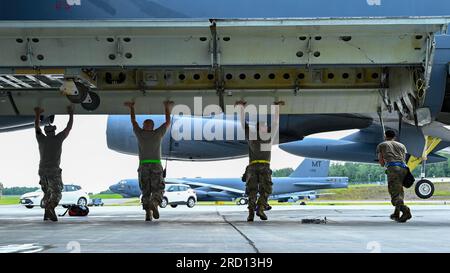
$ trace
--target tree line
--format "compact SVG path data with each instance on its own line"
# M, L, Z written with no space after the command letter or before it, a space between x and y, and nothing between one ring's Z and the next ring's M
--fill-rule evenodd
M349 183L366 182L374 182L385 181L385 169L376 164L352 163L345 162L347 163L330 163L329 176L334 176L349 177ZM426 177L450 177L450 159L449 161L433 164L428 164L426 168ZM293 172L293 168L284 168L280 169L274 170L272 176L277 177L284 177L288 176ZM420 166L413 171L413 174L416 178L420 176Z
M3 187L0 182L0 196L1 194L6 195L22 195L26 193L35 191L39 189L38 187L17 187L3 188Z

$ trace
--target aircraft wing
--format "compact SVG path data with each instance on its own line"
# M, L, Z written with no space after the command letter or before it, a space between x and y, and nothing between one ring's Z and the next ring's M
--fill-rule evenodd
M446 141L450 142L450 131L446 126L446 125L440 122L435 121L423 127L423 131L424 135L436 137L440 138L442 141Z
M333 195L336 193L326 193L310 192L301 192L293 194L295 196L300 196L307 197L313 195L317 197L329 195ZM292 194L291 195L292 197Z
M76 114L128 114L128 109L122 105L125 100L136 99L136 113L164 113L162 101L169 99L195 110L194 96L202 98L203 105L234 105L236 98L245 97L250 105L273 105L274 99L286 102L280 110L281 114L346 113L377 113L378 109L397 108L405 115L424 106L412 81L414 74L425 72L420 76L424 86L428 86L432 61L434 33L445 32L450 17L436 17L302 18L151 20L90 20L82 21L64 20L16 21L0 20L0 89L9 96L0 96L6 103L0 107L0 115L33 115L33 109L37 104L53 114L66 114L67 100L78 105L74 108ZM380 88L387 92L380 97Z
M245 193L245 191L229 187L222 186L205 183L200 182L196 182L185 180L180 180L177 182L181 183L186 184L190 186L199 187L204 187L212 189L212 190L223 191L229 192L241 195Z
M321 183L319 182L315 183L307 182L299 182L297 183L293 183L293 185L297 186L301 186L318 187L325 187L330 186L335 182L325 182Z
M329 195L333 195L336 193L320 193L316 191L303 191L301 192L295 192L291 193L281 194L272 195L271 199L287 198L294 197L292 196L303 197L309 197L312 195L316 196L317 197Z

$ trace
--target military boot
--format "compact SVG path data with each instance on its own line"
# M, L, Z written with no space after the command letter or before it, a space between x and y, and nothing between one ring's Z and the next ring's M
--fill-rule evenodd
M403 206L400 206L400 211L402 212L402 216L399 218L398 222L403 223L407 221L412 218L412 215L409 208L405 205L401 205Z
M249 214L247 218L248 223L249 222L253 222L254 220L254 214L255 214L254 210L250 209L249 210Z
M47 208L45 208L44 217L43 221L44 220L45 221L50 220L49 213Z
M146 209L146 212L145 221L152 221L152 211L150 209Z
M400 217L400 211L399 207L395 207L395 209L394 213L390 215L390 219L396 221L398 221Z
M264 214L264 209L258 209L256 213L257 216L260 217L261 220L266 220L268 219L265 213Z
M58 219L55 211L54 208L45 209L47 210L47 216L48 220L50 220L54 222L58 221Z
M153 213L153 218L155 219L159 219L159 215L158 206L156 203L152 203L152 205L150 207Z

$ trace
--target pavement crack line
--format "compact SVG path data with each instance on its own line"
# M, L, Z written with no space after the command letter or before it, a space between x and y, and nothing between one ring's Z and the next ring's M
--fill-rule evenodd
M254 249L255 253L260 253L259 249L258 249L253 241L248 237L238 228L232 223L231 222L227 220L225 216L221 214L220 213L216 207L216 213L223 218L224 221L231 226L247 241L250 246Z

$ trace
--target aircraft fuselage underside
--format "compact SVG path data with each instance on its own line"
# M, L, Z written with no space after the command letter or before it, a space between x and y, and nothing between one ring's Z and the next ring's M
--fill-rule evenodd
M343 113L372 113L380 111L399 111L411 121L415 113L421 109L430 78L434 48L434 33L444 31L448 23L446 18L410 18L384 18L298 19L167 21L36 21L24 22L6 21L0 22L0 115L30 115L37 105L54 114L65 113L69 101L82 104L74 110L80 114L125 114L129 110L122 105L125 100L136 100L136 113L158 114L163 112L162 102L169 99L194 109L194 97L202 97L203 106L214 104L224 107L241 100L258 105L270 105L277 101L284 101L286 105L280 109L282 114Z

